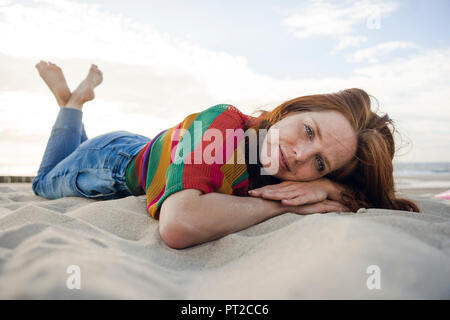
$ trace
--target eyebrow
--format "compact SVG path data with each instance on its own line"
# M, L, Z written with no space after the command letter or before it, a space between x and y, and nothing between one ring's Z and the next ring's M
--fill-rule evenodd
M315 128L316 126L316 131L318 136L322 143L322 137L320 129L316 121L312 118L311 119L311 120L314 124ZM331 171L331 167L330 163L328 159L324 154L320 154L320 155L324 160L326 164L326 169L327 167L328 171Z

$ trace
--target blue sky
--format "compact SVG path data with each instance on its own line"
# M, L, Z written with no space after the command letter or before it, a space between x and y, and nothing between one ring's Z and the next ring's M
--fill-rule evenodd
M308 5L308 1L264 1L258 0L236 1L221 1L217 0L205 1L197 0L189 1L183 0L158 1L130 0L125 1L111 0L102 0L97 3L105 10L132 17L138 21L151 24L157 28L180 38L187 38L210 50L223 51L246 57L251 68L274 77L283 78L334 76L347 76L356 65L343 59L349 50L333 55L329 54L339 41L330 36L310 37L303 39L296 38L286 31L287 28L280 23L290 13L298 12ZM364 20L355 25L355 33L367 37L370 44L375 45L382 42L402 40L415 42L426 48L449 48L450 38L444 34L450 29L450 2L445 0L410 0L398 2L399 8L388 15L381 15L381 24L379 29L368 29ZM394 58L403 52L394 52L384 58L387 60ZM346 1L329 1L338 5Z
M376 97L380 104L380 112L389 114L395 120L399 132L397 162L425 162L450 161L450 36L449 1L356 0L260 1L191 1L31 0L0 0L0 148L5 151L0 159L0 174L35 174L58 109L52 96L33 67L40 59L52 61L61 66L72 90L83 79L91 63L98 64L104 74L104 82L96 91L96 99L85 106L84 121L89 137L116 130L126 130L150 137L182 120L186 115L219 103L231 103L247 114L261 107L269 110L285 100L307 94L333 92L352 87L359 87Z

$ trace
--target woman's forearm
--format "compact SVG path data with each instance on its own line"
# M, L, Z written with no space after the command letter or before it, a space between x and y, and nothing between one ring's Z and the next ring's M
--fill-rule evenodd
M185 197L185 199L174 199L173 203L182 203L182 206L170 207L165 208L165 212L162 211L160 217L160 223L163 227L172 224L173 228L170 234L166 234L166 239L170 246L179 248L186 247L214 240L235 232L242 230L268 219L288 211L279 201L268 200L260 198L245 197L216 193L201 194L200 191L191 189L171 196L174 197Z
M204 218L206 222L202 222L196 230L205 235L207 241L212 240L244 229L285 212L285 208L277 201L262 199L257 199L250 197L245 197L229 195L217 193L211 193L200 196L198 211L200 219Z

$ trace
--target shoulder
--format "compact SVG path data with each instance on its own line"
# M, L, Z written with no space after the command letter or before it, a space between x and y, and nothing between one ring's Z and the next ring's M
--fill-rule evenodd
M218 104L213 106L212 106L203 111L199 113L199 117L202 118L206 117L217 122L221 122L221 123L225 122L234 127L240 127L248 120L249 116L242 113L239 109L234 106L230 104Z

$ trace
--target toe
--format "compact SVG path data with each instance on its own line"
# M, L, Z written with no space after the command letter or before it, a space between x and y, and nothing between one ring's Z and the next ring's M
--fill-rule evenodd
M61 70L61 68L55 64L51 62L49 63L50 65L50 67L57 70Z
M39 70L41 70L47 66L47 63L45 61L41 60L40 62L35 65L35 67Z

